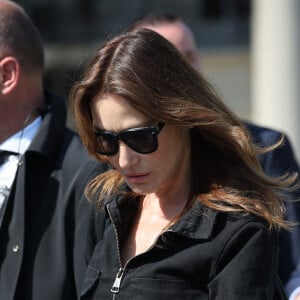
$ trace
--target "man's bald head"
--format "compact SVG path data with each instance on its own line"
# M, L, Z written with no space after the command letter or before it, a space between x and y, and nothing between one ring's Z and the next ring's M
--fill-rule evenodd
M6 0L0 0L0 59L6 56L12 56L16 58L25 72L32 72L37 70L42 71L44 66L44 51L39 33L37 29L30 18L24 10L24 9L14 2Z
M129 31L135 30L141 28L145 28L150 29L156 32L161 35L172 43L183 55L190 64L197 70L199 70L200 64L198 51L193 33L187 24L183 20L178 17L174 15L168 14L150 14L139 19L130 26Z

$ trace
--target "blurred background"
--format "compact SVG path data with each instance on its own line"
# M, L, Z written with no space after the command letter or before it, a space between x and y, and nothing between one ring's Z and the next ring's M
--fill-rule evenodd
M147 0L20 0L15 1L23 6L32 18L39 29L45 44L46 56L46 65L45 80L46 86L55 90L67 98L71 84L78 78L86 61L103 39L121 31L131 22L145 13L157 11L174 13L182 17L190 26L194 32L199 50L202 72L214 86L226 104L241 117L285 132L290 138L295 149L296 154L300 159L300 134L298 133L300 110L300 1L295 0ZM73 127L72 118L68 117L69 126Z

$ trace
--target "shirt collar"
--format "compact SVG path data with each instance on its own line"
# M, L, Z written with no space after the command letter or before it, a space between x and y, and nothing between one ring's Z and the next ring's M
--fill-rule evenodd
M1 144L0 145L0 150L3 150L15 152L20 154L24 154L26 150L27 150L36 134L42 122L42 120L41 116L39 116L30 124L21 130L10 137Z

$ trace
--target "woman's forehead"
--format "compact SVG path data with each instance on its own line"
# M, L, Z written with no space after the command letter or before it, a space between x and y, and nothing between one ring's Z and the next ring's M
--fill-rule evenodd
M93 124L95 128L99 129L103 129L113 131L119 131L130 128L144 126L149 124L149 118L144 115L131 106L128 100L118 95L112 94L106 94L92 100L91 108L93 117Z

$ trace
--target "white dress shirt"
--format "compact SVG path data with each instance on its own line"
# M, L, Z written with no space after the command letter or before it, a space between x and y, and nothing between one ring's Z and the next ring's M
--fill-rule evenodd
M30 124L23 129L7 139L0 145L0 150L10 151L13 152L18 153L18 155L9 155L7 159L0 166L0 210L9 193L15 177L18 166L19 159L23 155L30 145L40 126L42 122L42 118L38 117Z

